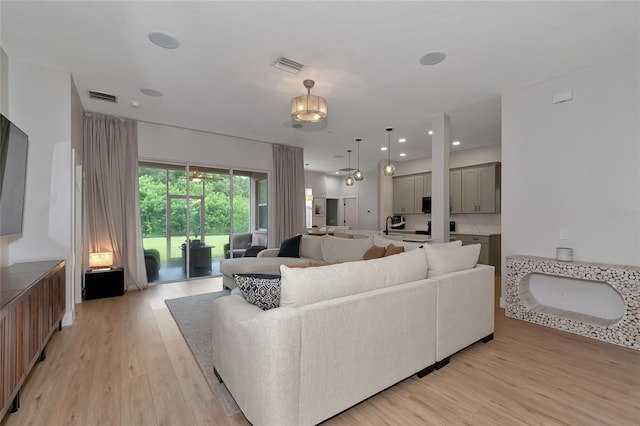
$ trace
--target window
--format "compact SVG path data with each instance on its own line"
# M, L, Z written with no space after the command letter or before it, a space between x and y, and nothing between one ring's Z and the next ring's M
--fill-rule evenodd
M165 164L149 162L139 162L140 209L143 244L149 281L161 282L182 280L194 277L218 274L220 260L226 257L230 246L230 235L250 232L260 228L267 229L267 202L268 174L249 171L223 169L185 164Z
M305 214L306 228L311 228L312 226L312 207L313 201L312 188L305 188Z
M268 190L267 179L261 179L256 181L257 191L257 229L260 229L264 230L268 229Z

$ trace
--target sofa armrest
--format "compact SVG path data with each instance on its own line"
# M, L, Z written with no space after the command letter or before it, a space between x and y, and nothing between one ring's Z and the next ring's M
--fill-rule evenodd
M248 303L241 296L231 296L215 299L213 306L213 362L218 372L248 420L254 424L268 425L285 424L298 424L298 410L301 321L297 309L285 307L264 311Z
M494 332L495 303L494 296L495 287L494 276L494 267L478 264L475 268L443 275L434 278L437 282L437 316L436 339L436 361L441 361L449 356L487 336Z
M277 257L279 252L279 248L273 248L271 249L266 249L259 252L256 257Z
M297 424L306 425L316 424L416 373L435 364L436 282L430 278L394 286L364 292L300 307L302 327L300 378L301 386L299 398L300 418Z

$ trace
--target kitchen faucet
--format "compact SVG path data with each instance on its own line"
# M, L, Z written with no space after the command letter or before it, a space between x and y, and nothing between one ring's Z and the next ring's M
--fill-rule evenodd
M389 234L388 225L390 218L393 224L393 217L391 216L387 216L387 218L385 220L385 228L384 232L386 236L387 235Z

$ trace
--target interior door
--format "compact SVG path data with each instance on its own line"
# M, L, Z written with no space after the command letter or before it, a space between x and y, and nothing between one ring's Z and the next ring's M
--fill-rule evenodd
M347 226L351 229L356 229L358 225L357 208L357 198L343 198L344 218L343 226Z

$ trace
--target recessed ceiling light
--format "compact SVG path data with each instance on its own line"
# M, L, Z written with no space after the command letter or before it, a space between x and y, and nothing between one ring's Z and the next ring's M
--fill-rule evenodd
M383 146L383 147L380 148L382 152L383 151L387 151L388 148Z
M429 135L433 135L433 131L431 130L429 130L428 133Z
M406 138L401 138L397 141L401 143L402 143L406 142Z
M336 175L340 175L338 174L341 172L337 171L335 173Z
M147 88L144 88L140 90L143 94L154 97L161 97L162 95L162 93L156 90Z
M461 142L459 141L453 141L452 144L453 146L457 146L461 144Z
M406 155L406 153L400 153L400 155L399 153L400 157L405 157Z
M131 100L130 102L130 106L133 108L138 108L140 107L140 103L139 102L135 100Z
M446 58L446 54L444 52L432 51L434 52L429 52L420 58L420 63L423 65L435 65L441 63Z
M160 47L168 49L174 49L180 46L179 41L175 37L168 33L160 31L154 31L147 34L150 41Z

